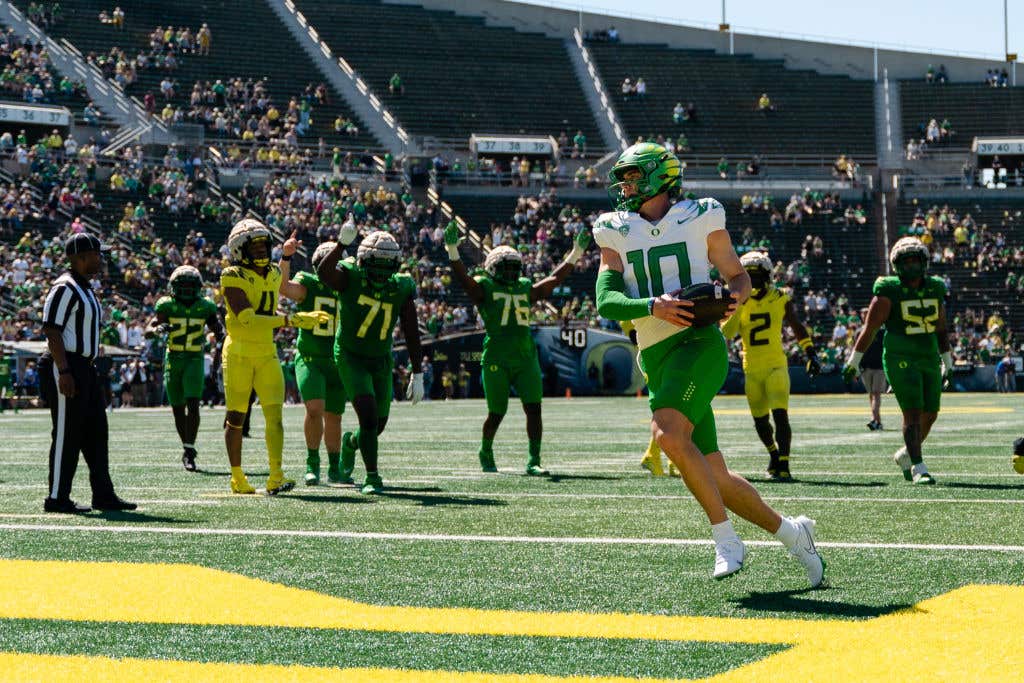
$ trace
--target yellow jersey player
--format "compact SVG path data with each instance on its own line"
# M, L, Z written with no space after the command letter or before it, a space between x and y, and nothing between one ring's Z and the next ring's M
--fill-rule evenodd
M266 422L265 435L269 464L269 474L266 484L266 492L272 495L292 489L295 482L285 477L282 468L283 439L282 406L284 399L284 380L274 341L274 330L281 326L308 329L327 324L330 316L322 311L301 312L285 315L277 313L278 295L282 279L279 267L270 262L271 233L267 227L256 219L244 219L235 224L228 239L231 264L221 272L221 289L226 302L226 336L222 356L222 363L227 413L225 427L225 442L231 469L231 489L233 493L248 494L255 493L241 467L242 429L251 391L256 390ZM283 259L290 259L296 247L293 243L283 250Z
M644 453L641 458L640 467L647 470L655 477L665 476L662 460L662 451L656 439L652 436ZM620 321L620 326L633 345L637 346L637 335L635 326L632 321ZM678 476L678 472L670 459L668 465L668 476ZM645 383L647 378L644 373ZM637 361L639 367L639 355Z
M773 481L791 481L789 462L792 433L788 417L790 385L787 357L782 341L782 323L789 326L807 357L807 372L812 377L820 373L820 364L806 328L799 320L790 297L773 287L770 278L772 262L764 252L752 251L743 255L740 260L752 283L751 295L721 327L724 335L728 340L740 335L743 348L743 368L745 376L745 391L758 436L768 450L770 458L767 474ZM775 423L774 435L771 421L772 417Z

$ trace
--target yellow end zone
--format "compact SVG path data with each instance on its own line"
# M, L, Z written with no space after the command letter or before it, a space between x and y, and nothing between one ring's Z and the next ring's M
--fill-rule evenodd
M205 567L169 564L90 563L0 560L0 619L79 620L310 628L453 634L791 644L790 649L709 679L716 681L741 681L891 679L930 681L948 679L1005 680L1010 671L1024 671L1024 649L1013 647L1012 626L1024 611L1024 586L968 586L920 603L910 610L865 621L752 619L624 614L546 613L470 609L374 606ZM149 679L168 680L283 680L312 681L337 679L342 670L315 667L186 662L9 653L0 655L0 670L19 672L19 677L42 680L71 679L106 680ZM528 675L353 669L344 671L344 679L353 681L434 682L491 681L495 683L549 682L581 679ZM586 677L587 681L619 681L624 679Z

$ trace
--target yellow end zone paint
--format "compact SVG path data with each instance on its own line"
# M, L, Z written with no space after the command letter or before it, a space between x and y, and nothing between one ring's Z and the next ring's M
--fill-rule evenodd
M1006 631L1024 611L1024 586L968 586L922 602L903 612L864 621L831 621L671 616L628 614L544 613L470 609L374 606L193 565L49 562L0 560L0 618L14 618L291 627L480 635L637 639L792 644L788 650L714 677L713 681L870 680L933 681L943 679L1003 680L1024 670L1024 649L1013 647ZM33 655L12 653L0 656L0 670L24 672L28 678L110 680L153 678L161 680L224 680L253 679L312 681L338 678L342 670L312 668ZM491 681L495 683L536 683L568 679L546 676L360 669L343 671L346 681ZM620 681L613 678L586 678L590 681ZM182 593L182 584L194 588Z

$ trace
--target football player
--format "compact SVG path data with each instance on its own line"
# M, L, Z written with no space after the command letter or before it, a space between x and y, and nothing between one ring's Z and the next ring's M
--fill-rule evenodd
M884 324L886 331L883 350L883 369L903 414L904 445L892 456L908 481L926 485L935 483L922 458L922 446L939 413L942 387L953 367L949 344L944 301L947 292L942 278L927 275L928 249L917 237L903 237L895 243L890 252L890 263L896 275L879 277L872 288L874 296L869 305L868 314L844 369L844 377L849 381L861 373L860 364L878 329Z
M323 284L314 272L299 272L293 280L288 280L289 264L285 261L281 265L282 277L281 294L296 302L301 311L324 311L330 316L326 324L299 331L296 346L298 353L295 363L296 380L305 408L304 430L307 449L305 485L317 485L320 480L320 443L323 438L328 454L328 482L343 483L340 467L342 415L345 403L345 393L334 357L334 343L340 306L336 292ZM336 245L332 242L324 242L317 247L310 260L314 271L317 266ZM352 224L349 243L355 238L355 228Z
M231 469L231 491L240 494L255 494L241 467L242 427L251 391L256 390L265 419L265 435L270 473L266 483L266 493L273 495L290 490L296 482L285 477L282 467L283 441L282 406L284 399L284 379L274 340L274 330L281 326L308 329L327 324L331 316L323 311L297 312L289 315L277 313L278 295L281 283L281 269L270 261L271 233L265 225L254 219L243 219L234 225L228 238L231 264L222 271L220 283L226 303L226 336L222 356L222 364L226 405L225 442ZM282 260L289 260L296 249L294 243L283 248Z
M14 380L15 372L14 359L6 356L6 348L0 345L0 414L3 413L8 402L12 402L14 407L14 411L17 415L19 411L14 392Z
M662 451L656 439L652 436L644 453L641 458L640 467L647 470L655 477L665 476L662 460ZM637 345L637 334L632 321L619 321L620 326L627 335L633 345ZM670 459L669 462L668 476L678 476L678 472ZM639 366L639 355L636 360ZM646 384L646 375L644 375L645 380Z
M356 412L360 428L354 432L345 432L342 438L341 476L343 480L351 479L356 450L360 451L366 470L366 478L360 490L364 494L380 493L384 486L378 470L378 438L387 424L393 392L393 334L396 323L400 322L413 372L406 396L416 405L423 397L422 351L415 305L416 286L411 276L398 273L401 261L401 250L394 238L385 231L373 231L359 243L355 259L340 260L345 244L342 240L318 263L317 274L321 282L338 293L341 309L334 347L334 355L346 393Z
M1024 437L1020 437L1014 441L1014 447L1012 463L1015 471L1019 474L1024 474Z
M814 521L805 517L787 519L768 506L749 483L726 466L719 446L711 401L723 385L728 369L727 347L718 324L692 328L695 311L692 301L678 300L669 293L694 283L710 282L710 267L715 266L727 282L734 301L723 318L749 297L750 279L735 253L725 226L725 209L715 199L679 200L682 170L679 159L660 145L640 142L624 151L611 169L609 192L615 211L603 214L595 223L594 236L602 251L597 287L598 310L601 316L615 320L632 320L636 328L642 368L648 379L649 401L653 413L652 432L664 452L679 469L685 483L704 510L711 525L716 554L713 577L720 580L743 569L747 554L726 513L727 508L776 536L803 565L812 588L822 583L825 567L814 546Z
M764 252L750 251L739 260L751 279L751 295L721 327L726 340L740 335L743 349L743 368L745 376L745 392L757 434L769 453L768 476L772 481L792 481L789 464L792 432L788 416L790 381L787 355L782 343L784 323L789 327L806 356L806 371L811 378L820 373L820 363L807 330L798 317L790 297L771 285L771 261ZM772 418L776 426L773 434Z
M155 314L146 327L145 336L149 338L167 334L164 364L164 387L174 416L175 426L183 446L182 463L186 471L195 472L197 451L195 445L200 423L200 402L205 384L204 363L204 328L209 328L216 340L212 372L216 373L221 360L221 343L224 338L224 330L220 321L216 304L210 299L201 295L203 283L199 270L191 265L181 265L174 270L168 280L172 295L160 297L155 306Z
M591 242L592 236L588 230L582 230L575 236L572 249L549 276L535 283L523 276L522 257L516 249L508 246L495 247L486 255L484 272L471 277L459 254L458 245L460 241L458 224L453 219L445 228L445 243L455 277L466 291L485 324L485 335L481 360L482 378L488 413L483 425L479 461L484 472L497 472L493 450L493 441L508 408L510 389L514 387L521 401L526 418L528 441L527 475L542 476L549 473L541 465L542 418L541 410L542 380L537 348L530 332L531 306L536 302L550 297L554 289L567 278Z

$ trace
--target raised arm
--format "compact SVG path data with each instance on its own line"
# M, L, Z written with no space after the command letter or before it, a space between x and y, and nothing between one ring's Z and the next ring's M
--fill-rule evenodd
M484 291L480 284L470 276L466 267L459 254L458 247L462 240L457 222L453 220L447 224L444 232L445 246L455 278L464 289L474 305L478 305L484 300Z
M290 264L298 246L297 230L293 230L290 236L284 243L282 247L282 257L279 263L279 267L281 272L281 284L279 288L279 293L297 303L301 303L304 299L306 295L306 288L298 282L290 280Z
M321 282L339 292L344 291L348 285L348 270L338 270L338 263L344 251L344 246L339 242L335 247L317 266L317 275Z
M555 288L559 286L566 279L586 250L592 240L592 236L589 230L583 229L575 237L572 250L566 255L563 261L549 276L534 284L531 289L530 301L533 303L550 297Z

